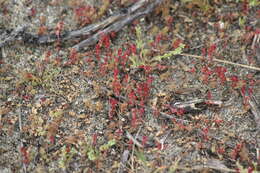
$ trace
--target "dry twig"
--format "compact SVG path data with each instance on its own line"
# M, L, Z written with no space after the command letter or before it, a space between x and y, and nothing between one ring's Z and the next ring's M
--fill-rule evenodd
M24 162L22 161L26 158L22 158L24 157L22 153L21 154L21 150L24 146L23 141L23 134L22 136L23 132L22 119L22 111L20 107L19 109L18 119L19 123L19 130L20 144L20 148L19 148L21 155L21 161L23 168L23 172L25 173L27 172L27 168Z

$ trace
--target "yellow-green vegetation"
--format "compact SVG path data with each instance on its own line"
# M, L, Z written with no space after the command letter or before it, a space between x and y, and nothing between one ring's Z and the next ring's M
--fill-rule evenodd
M143 151L139 150L137 150L136 149L135 154L139 162L141 162L141 164L143 164L145 166L148 164L147 159Z
M16 84L18 86L22 84L30 85L35 86L39 85L41 83L41 79L34 74L33 73L33 72L24 71L20 71L19 73L19 77L20 77Z
M135 29L136 33L136 43L137 51L140 52L136 55L132 55L130 58L132 65L131 63L131 67L135 68L140 66L149 64L149 62L156 61L161 61L164 59L168 59L175 55L181 54L185 46L185 45L181 43L175 50L164 53L166 54L156 56L149 59L147 56L148 52L152 50L144 48L149 45L145 44L148 42L148 43L152 42L144 38L142 28L139 26L138 25Z
M55 79L60 73L62 71L61 67L50 65L52 66L48 66L41 77L41 84L43 87L50 88L53 86L53 83Z
M135 27L136 35L136 43L135 41L136 45L138 54L136 55L132 55L130 58L130 59L132 63L132 65L131 66L135 68L142 65L146 65L145 64L147 61L147 56L146 56L149 50L147 49L145 49L145 44L146 46L145 42L147 41L144 37L141 27L142 26L137 26Z
M164 59L168 59L175 55L181 54L183 50L183 48L186 46L184 44L180 44L179 47L172 51L170 51L162 55L157 56L152 59L159 61L160 61Z
M45 70L41 76L40 75L35 73L36 72L24 71L20 71L18 72L19 76L19 80L16 83L17 87L18 86L22 84L26 84L28 86L33 86L33 87L37 86L41 86L45 88L51 88L56 77L60 74L61 70L61 67L50 65L51 66L47 66ZM8 79L9 78L5 79L8 80Z
M250 7L252 7L260 5L260 1L258 0L249 0L248 3ZM231 2L242 3L246 1L243 0L227 0Z
M100 153L104 151L108 150L113 146L116 144L116 140L115 139L111 139L113 140L109 140L106 144L101 145L98 149L94 146L90 145L89 144L85 145L85 151L87 154L89 160L93 161L97 160L100 156Z
M244 27L245 25L246 19L243 15L242 17L239 17L239 25L240 27Z
M208 0L180 0L184 3L187 3L190 7L191 9L193 5L194 6L198 6L203 12L207 12L211 9L214 8L210 5L210 1Z
M70 148L68 152L67 147L68 146L63 146L61 150L60 158L59 160L59 164L60 168L63 168L64 169L68 167L69 166L69 162L72 160L73 156L74 156L78 153L76 149L73 147Z

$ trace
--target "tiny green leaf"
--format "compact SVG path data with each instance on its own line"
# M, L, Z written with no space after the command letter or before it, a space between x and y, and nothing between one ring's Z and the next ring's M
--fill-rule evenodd
M147 162L147 160L143 152L141 151L136 151L135 153L137 158L140 160L141 160L142 163L146 164Z
M92 148L91 147L87 154L88 155L88 159L92 161L96 160L98 157L98 153Z
M185 46L184 44L180 44L179 47L174 50L164 54L165 55L157 56L153 59L161 61L162 59L167 58L168 59L174 55L177 55L182 53L182 51Z
M114 139L109 141L108 142L108 143L101 146L100 147L100 151L104 151L109 149L111 147L116 144L116 140Z

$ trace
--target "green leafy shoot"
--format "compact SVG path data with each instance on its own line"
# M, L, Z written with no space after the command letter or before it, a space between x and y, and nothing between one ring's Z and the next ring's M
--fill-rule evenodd
M144 65L144 63L141 59L140 61L140 57L139 59L138 56L134 55L129 58L131 62L132 62L131 67L135 68L140 66L143 65Z
M73 147L71 148L70 152L67 152L66 150L66 146L63 146L61 149L61 155L60 155L61 157L58 162L59 163L59 167L64 169L65 168L68 166L70 161L72 160L73 156L75 156L77 153L76 149Z
M137 38L135 42L137 49L137 51L140 53L137 55L133 55L129 58L132 64L131 63L131 67L135 68L145 64L145 58L148 52L148 49L145 49L145 44L143 40L144 40L142 32L142 28L140 26L136 26L138 27L135 27L136 32L136 36Z
M88 159L92 161L93 161L97 160L99 156L99 152L98 152L92 147L88 149L90 150L87 152Z
M145 165L147 165L147 160L144 154L144 152L140 151L135 151L135 154L138 160L139 160Z
M88 159L91 161L95 161L96 160L100 157L100 152L96 148L89 144L85 144L85 149L84 149Z
M180 44L179 47L172 51L168 52L163 55L154 57L153 59L159 61L161 61L163 59L168 59L175 55L181 54L183 50L183 48L186 46L184 44Z
M116 140L114 139L110 140L109 139L108 143L101 146L100 147L100 151L103 151L108 150L108 149L116 144Z
M144 44L142 40L142 30L140 26L138 26L134 29L136 30L136 34L137 38L136 43L137 49L143 49L144 45Z

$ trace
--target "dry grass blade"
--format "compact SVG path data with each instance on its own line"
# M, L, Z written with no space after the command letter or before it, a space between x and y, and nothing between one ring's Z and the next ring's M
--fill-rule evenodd
M22 135L23 131L22 118L22 114L21 116L22 112L21 108L19 108L18 120L19 124L19 129L20 143L20 150L24 147ZM23 158L24 160L23 155L21 152L21 161L23 169L23 172L25 173L27 172L27 168L25 164L24 162L23 164Z
M134 137L127 131L126 130L126 135L129 140L133 140L131 141L136 145L141 148L143 148L143 145L137 141L135 137Z
M209 160L204 164L202 165L198 165L191 167L187 167L180 165L176 168L174 169L184 170L190 172L194 172L192 171L198 170L203 172L202 170L208 169L212 169L217 170L221 172L237 172L236 170L228 168L219 160L213 159Z
M215 58L213 58L212 61L217 62L218 62L231 65L237 66L250 69L253 70L260 71L260 68L258 67L250 66L242 64L234 63L229 61L217 59ZM182 53L182 54L179 55L191 57L204 60L205 58L202 56L195 55Z

